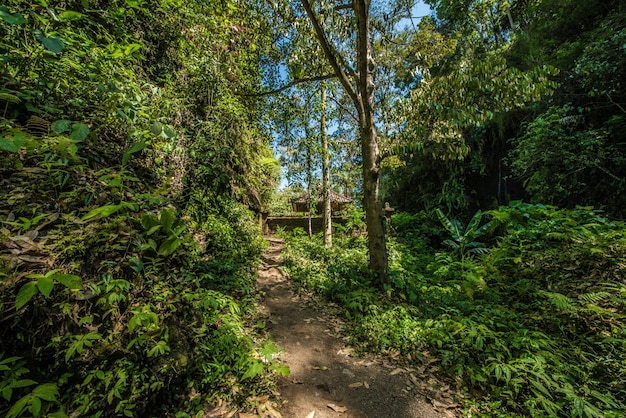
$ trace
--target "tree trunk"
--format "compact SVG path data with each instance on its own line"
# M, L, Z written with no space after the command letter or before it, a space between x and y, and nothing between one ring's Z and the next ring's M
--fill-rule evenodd
M330 195L330 157L328 139L326 132L326 108L325 104L326 100L326 93L323 81L321 84L321 124L322 150L323 154L322 163L322 172L323 176L322 186L324 207L323 212L324 243L326 248L332 248L332 211Z
M358 70L357 83L358 95L360 99L358 108L363 169L363 201L366 214L366 222L368 238L369 262L369 269L375 273L381 286L389 282L388 270L388 261L382 210L382 205L379 198L379 175L380 165L377 133L375 125L374 98L375 85L374 80L375 63L372 56L370 39L369 12L365 1L361 0L353 1L357 26L357 66Z
M335 72L336 76L355 105L359 116L359 126L363 165L363 179L364 205L366 213L366 223L368 231L369 267L372 272L376 274L380 287L389 282L388 273L388 263L383 220L382 206L379 200L378 190L379 178L379 154L375 124L374 99L374 76L375 64L371 52L369 10L370 0L353 0L350 5L354 12L356 23L356 71L349 66L329 40L313 9L309 0L300 0L314 28L317 39L328 61Z
M378 151L376 130L373 121L373 114L365 120L365 125L361 129L361 144L363 163L363 200L366 216L366 221L368 241L369 259L369 267L377 276L380 285L388 283L388 260L383 220L382 205L379 198L378 188L379 183Z
M312 162L312 152L310 143L307 142L311 139L309 128L305 126L305 133L307 141L306 154L307 185L308 198L306 202L307 207L308 211L308 234L310 239L313 235L312 230L312 213L314 205L312 200L313 196L313 188L312 181L313 183ZM309 123L307 119L307 124Z

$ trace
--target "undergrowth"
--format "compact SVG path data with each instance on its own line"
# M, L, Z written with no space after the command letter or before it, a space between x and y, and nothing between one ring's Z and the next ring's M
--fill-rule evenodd
M407 361L420 365L425 353L438 359L440 370L456 382L457 388L467 393L466 414L486 416L546 416L613 417L624 416L626 401L626 281L623 276L626 265L626 225L608 220L589 208L569 210L516 202L481 216L490 223L483 231L485 254L460 254L458 246L449 250L444 244L447 226L436 233L432 230L433 218L424 223L425 215L396 214L395 235L389 241L391 284L384 289L375 288L368 279L365 246L362 240L335 237L336 247L326 251L320 237L293 236L289 241L285 255L285 266L298 286L310 289L338 303L350 321L349 332L355 343L366 349L379 352L399 352Z
M254 280L263 241L251 207L258 206L275 183L269 139L256 123L254 100L243 102L231 92L257 84L259 67L247 48L263 48L263 40L225 35L234 31L233 20L245 25L246 11L223 2L186 3L152 0L57 2L8 0L0 8L0 260L0 415L8 417L121 416L202 416L218 404L252 409L252 398L271 393L271 374L289 372L271 358L278 348L266 339L254 307ZM226 77L227 72L240 78L236 88ZM227 48L237 49L237 54L217 54Z

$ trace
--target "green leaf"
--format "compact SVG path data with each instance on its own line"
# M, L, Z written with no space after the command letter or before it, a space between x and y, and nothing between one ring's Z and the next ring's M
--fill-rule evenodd
M268 341L263 346L259 352L268 362L272 360L274 355L274 354L282 352L282 349L274 344L272 342Z
M24 410L31 400L32 396L29 394L23 397L17 401L9 411L6 416L6 418L16 418L20 416Z
M161 227L158 219L156 215L151 213L146 213L142 215L141 220L141 224L143 229L147 231L147 230L151 230L153 227L157 226Z
M59 16L59 20L64 21L74 21L82 19L84 15L81 13L74 11L68 11L70 10L62 12Z
M279 365L273 365L269 367L269 370L274 371L280 374L281 376L286 377L290 375L290 370L289 366L281 364Z
M16 310L20 309L34 297L37 293L37 289L36 284L37 282L32 281L22 286L17 295L15 303Z
M150 131L153 135L157 136L161 134L163 130L163 126L161 123L157 122L153 122L151 126Z
M102 218L109 216L114 213L122 209L123 205L106 205L108 206L103 206L92 210L85 215L81 218L83 221L99 216Z
M35 396L34 395L31 401L31 406L29 407L29 411L31 412L34 417L39 417L41 413L41 408L42 406L41 399Z
M127 55L131 55L136 52L140 50L143 47L139 44L135 43L133 44L129 44L125 49L124 54Z
M56 384L51 383L47 383L37 386L33 391L33 395L38 398L51 402L56 402L59 394Z
M160 246L157 253L162 256L167 256L175 252L178 247L182 244L182 240L181 240L173 234L165 240Z
M14 388L21 388L26 387L37 384L37 382L33 380L29 379L24 379L11 383L11 387Z
M14 140L8 138L0 137L0 149L9 152L14 153L18 152L20 147L18 145Z
M72 131L70 134L70 138L75 141L80 142L86 139L90 132L90 130L88 126L82 123L77 123L72 126Z
M54 286L54 282L52 278L48 277L44 277L37 280L37 286L39 290L46 298L49 297Z
M136 272L138 273L143 269L144 265L144 264L141 259L137 258L139 257L134 256L129 259L129 264L131 268L132 269Z
M161 229L161 224L154 226L148 230L146 231L146 235L149 236L155 233Z
M452 235L453 239L458 240L462 235L460 229L460 225L458 221L454 220L450 220L445 216L441 210L437 208L436 213L440 221L447 231Z
M53 279L57 281L66 287L70 289L81 289L82 287L81 278L78 276L70 274L54 274Z
M253 360L247 371L244 374L241 379L244 380L249 378L253 378L263 373L264 369L262 363L256 360Z
M8 93L0 92L0 100L2 100L6 101L10 103L20 103L21 101L19 97Z
M70 131L70 127L72 122L68 120L57 120L52 123L51 127L54 133L61 134L65 132L69 132Z
M12 388L9 386L7 386L2 389L2 397L8 401L10 401L12 396L13 392Z
M21 359L21 357L16 356L12 356L7 358L6 358L1 361L0 360L0 365L3 365L16 362L16 361Z
M4 6L0 6L0 18L6 22L12 25L20 25L26 23L26 21L23 15L19 13L17 13L11 14L8 9Z
M167 138L172 138L176 136L176 133L174 129L168 125L165 125L163 129L163 131Z
M160 223L163 227L164 230L169 233L174 222L175 218L175 210L170 208L166 208L161 210L160 215Z
M471 220L469 222L466 228L466 231L475 230L478 226L482 217L482 213L479 209L473 216Z
M138 142L133 143L131 147L127 150L125 152L123 156L122 163L123 164L127 163L130 159L132 155L148 147L148 146L145 142L141 141L136 141Z
M34 30L35 38L41 42L46 48L52 52L57 53L62 52L65 46L63 42L60 38L53 36L47 37L39 30Z

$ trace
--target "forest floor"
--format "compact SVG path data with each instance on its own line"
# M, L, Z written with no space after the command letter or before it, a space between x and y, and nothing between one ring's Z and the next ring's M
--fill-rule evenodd
M291 283L281 268L281 254L284 244L281 239L269 238L270 246L266 251L259 270L257 289L262 296L259 308L266 321L266 327L272 338L285 351L278 358L292 370L289 376L279 378L277 390L280 394L279 413L284 418L321 418L330 417L359 418L444 418L457 416L459 413L445 384L427 371L432 368L428 364L420 369L405 367L395 363L393 359L371 355L357 356L347 342L347 338L343 333L343 320L330 312L333 304L326 304L310 296L294 294Z

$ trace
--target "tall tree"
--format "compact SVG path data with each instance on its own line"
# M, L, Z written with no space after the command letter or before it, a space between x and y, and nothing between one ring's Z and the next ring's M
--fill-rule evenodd
M321 98L321 112L320 131L322 142L322 182L323 204L323 212L324 240L326 249L332 247L332 210L330 194L330 153L328 140L328 136L326 130L326 91L324 83L320 82Z
M319 14L315 12L309 0L300 0L314 29L316 38L324 53L325 57L345 91L350 98L358 114L358 118L362 163L363 189L363 203L365 208L368 237L369 267L376 275L380 284L388 282L388 262L381 203L379 197L380 154L375 119L375 104L374 100L375 86L374 73L376 66L373 57L370 26L370 12L371 0L354 0L352 3L336 7L337 10L351 10L354 17L356 37L354 62L350 65L347 57L341 54L326 32Z

